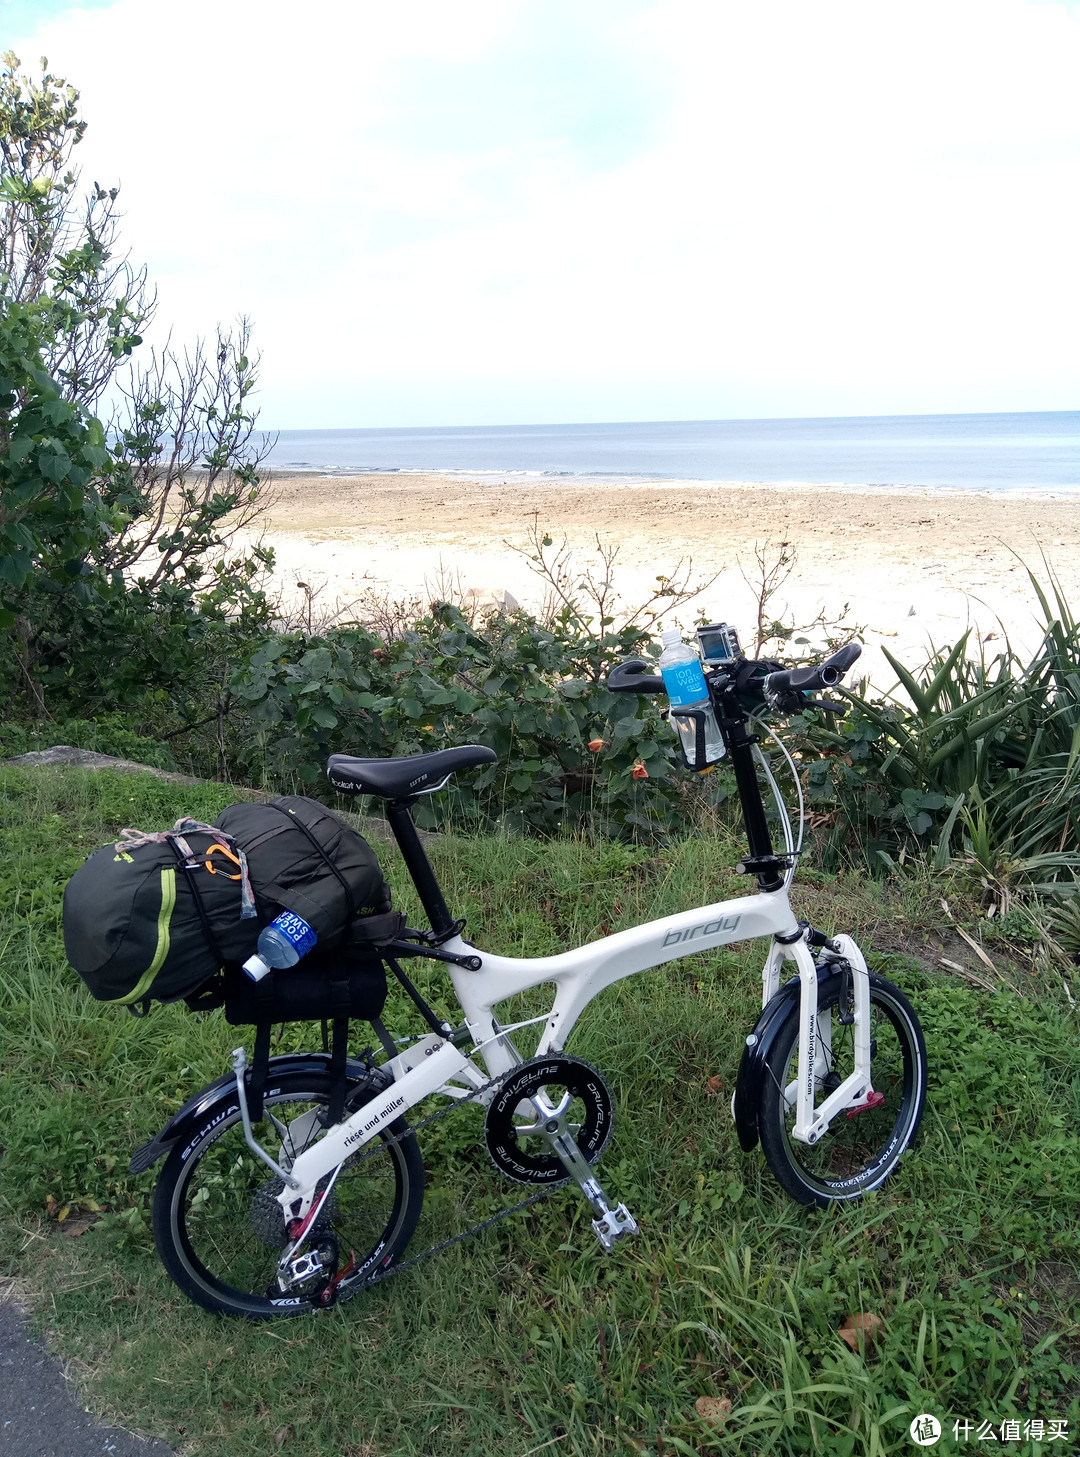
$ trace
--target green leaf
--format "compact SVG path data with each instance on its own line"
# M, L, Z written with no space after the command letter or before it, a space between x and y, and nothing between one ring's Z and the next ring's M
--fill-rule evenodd
M882 652L918 710L922 713L928 712L930 706L924 693L920 686L908 670L890 653L888 649L882 646Z
M950 840L957 819L965 802L965 793L960 793L956 798L939 836L934 855L934 868L939 871L946 869L950 861Z
M315 723L325 728L333 728L337 726L338 722L338 717L330 708L323 706L317 706L312 712L312 717Z
M1011 705L974 722L962 732L940 747L928 760L928 769L933 770L967 746L976 742L991 730L1007 720L1015 712Z
M16 589L21 588L24 584L30 572L32 565L32 560L27 552L20 550L0 558L0 577L7 581Z
M925 695L927 707L924 711L928 711L934 707L957 662L963 654L970 634L970 630L965 632L951 650L942 666L926 690Z

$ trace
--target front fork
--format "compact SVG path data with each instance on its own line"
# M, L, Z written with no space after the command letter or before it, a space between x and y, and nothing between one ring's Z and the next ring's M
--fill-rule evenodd
M795 1107L796 1117L790 1136L811 1146L819 1141L839 1112L872 1106L870 1003L869 972L864 958L853 937L843 935L835 936L823 954L828 961L842 961L850 968L851 1002L849 1010L840 1004L842 1018L854 1017L854 1070L815 1107L815 1097L832 1066L833 1008L822 1012L818 1004L818 972L806 940L787 946L773 947L764 972L766 998L771 998L779 984L779 965L786 956L796 961L800 982L799 1009L799 1052L796 1078L784 1089L787 1105Z

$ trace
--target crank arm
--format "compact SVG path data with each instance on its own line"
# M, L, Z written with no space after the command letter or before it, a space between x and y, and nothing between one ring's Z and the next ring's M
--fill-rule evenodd
M564 1100L556 1110L544 1096L540 1095L529 1099L538 1113L537 1130L544 1138L574 1181L597 1216L591 1223L605 1252L611 1252L617 1239L638 1233L638 1225L624 1204L610 1205L604 1190L569 1130L566 1117L569 1098Z

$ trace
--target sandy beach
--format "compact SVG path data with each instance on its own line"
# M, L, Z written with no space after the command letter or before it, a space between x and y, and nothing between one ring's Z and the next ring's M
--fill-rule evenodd
M353 599L369 589L396 598L430 594L441 577L482 594L508 591L525 606L539 606L545 586L512 546L524 546L533 514L551 536L576 548L582 567L595 560L595 537L620 547L613 579L628 604L648 595L658 573L670 574L679 559L692 558L695 578L721 574L699 603L708 616L736 623L746 644L751 640L755 598L740 569L754 570L754 543L791 543L799 553L795 570L774 600L775 611L807 623L821 611L865 625L866 669L883 687L892 674L876 649L883 643L909 663L918 663L929 641L950 642L972 624L992 650L1005 629L1025 649L1037 642L1036 603L1023 563L1043 571L1039 548L1045 551L1071 601L1080 608L1080 498L949 491L911 491L664 481L594 481L397 473L359 476L277 475L264 537L276 550L280 586L300 580L327 584L320 600ZM697 602L681 614L687 625L697 616Z

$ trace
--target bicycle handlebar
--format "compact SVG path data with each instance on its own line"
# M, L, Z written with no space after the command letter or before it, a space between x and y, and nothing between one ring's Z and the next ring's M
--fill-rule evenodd
M757 681L766 700L774 700L785 695L824 689L837 685L847 670L860 656L862 649L860 643L852 642L841 648L820 664L797 669L773 671ZM666 691L662 677L648 673L649 663L639 658L626 661L613 669L606 680L606 687L613 692L631 692L639 694L658 694Z
M853 642L846 645L819 664L797 669L776 671L768 674L763 681L763 688L767 700L787 693L812 691L836 686L847 670L861 654L862 649L859 643Z
M641 659L630 659L613 669L606 680L606 687L613 692L631 692L641 694L651 694L666 692L662 677L647 674L648 663Z

